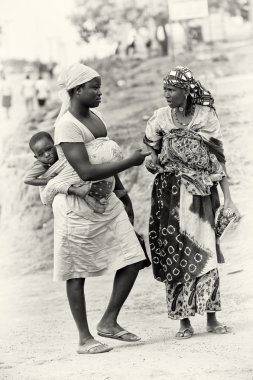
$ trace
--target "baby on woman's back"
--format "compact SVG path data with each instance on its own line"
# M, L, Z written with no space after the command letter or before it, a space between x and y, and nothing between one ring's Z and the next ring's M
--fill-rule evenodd
M66 159L59 159L52 136L48 132L41 131L32 136L29 143L30 148L34 154L36 160L32 166L27 172L24 181L27 185L40 186L41 199L44 204L51 204L55 195L59 193L78 196L84 199L89 206L96 212L101 213L105 210L108 198L114 190L115 182L114 177L110 177L104 180L96 181L83 181L78 175ZM86 144L86 147L90 162L93 164L99 164L107 162L117 161L123 159L121 150L117 143L107 137L101 137L93 140Z

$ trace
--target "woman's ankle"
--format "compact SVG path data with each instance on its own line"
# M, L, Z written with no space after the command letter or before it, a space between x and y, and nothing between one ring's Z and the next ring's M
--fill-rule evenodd
M216 313L214 312L207 312L207 323L217 322L216 315Z
M89 340L93 340L95 338L89 333L90 334L85 333L87 334L79 334L79 345L83 345L89 341Z
M190 319L188 318L183 318L185 319L181 319L180 322L180 327L182 328L186 328L191 326Z

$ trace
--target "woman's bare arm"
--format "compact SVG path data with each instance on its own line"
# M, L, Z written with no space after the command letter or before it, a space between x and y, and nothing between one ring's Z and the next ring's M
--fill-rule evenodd
M133 166L138 166L142 164L146 156L150 155L150 152L144 152L137 150L128 158L120 161L108 163L98 164L92 164L90 163L87 151L83 143L73 143L60 143L66 158L70 164L75 170L82 180L87 181L101 180L114 175L129 168Z
M132 203L130 198L121 181L118 175L115 175L115 189L114 191L115 193L122 202L128 215L129 219L132 224L134 224L134 213Z
M238 209L232 200L230 189L227 177L227 172L225 164L222 164L222 167L226 175L225 178L224 176L220 182L220 186L223 193L224 199L224 207L225 209L230 208L235 212L237 219L240 219L240 214Z

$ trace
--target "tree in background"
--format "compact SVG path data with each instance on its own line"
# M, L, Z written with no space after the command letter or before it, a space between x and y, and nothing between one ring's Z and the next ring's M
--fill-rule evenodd
M121 0L76 0L76 7L74 12L70 18L73 24L77 29L81 39L87 43L89 43L94 35L98 38L105 38L113 42L118 42L119 36L119 32L124 24L129 24L138 32L139 29L143 27L148 27L150 19L152 19L157 30L160 26L164 33L164 39L159 39L156 32L154 37L158 40L163 55L168 55L168 35L165 27L168 22L168 11L163 12L159 9L155 12L150 7L153 1L149 0Z
M221 0L223 1L217 0L208 0L209 9L214 11L219 9L222 8L228 12L230 16L236 16L238 15L242 17L244 21L248 21L249 19L249 0Z

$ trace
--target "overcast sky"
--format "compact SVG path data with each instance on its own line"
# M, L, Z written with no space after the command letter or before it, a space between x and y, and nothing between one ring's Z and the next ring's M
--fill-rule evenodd
M70 63L80 58L86 58L92 55L95 50L94 46L82 45L76 45L79 40L77 32L67 19L74 7L74 0L0 0L0 23L4 32L1 38L0 54L2 59L15 57L20 58L49 60L51 58Z

